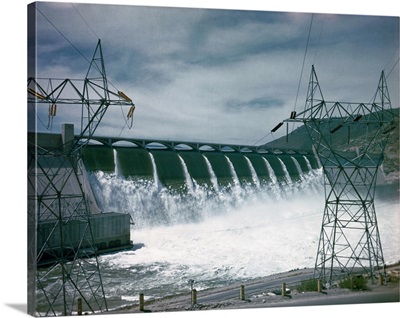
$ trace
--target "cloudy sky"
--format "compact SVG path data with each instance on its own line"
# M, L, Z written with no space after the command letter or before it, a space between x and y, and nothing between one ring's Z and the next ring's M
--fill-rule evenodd
M253 145L267 142L280 136L284 130L271 135L270 130L279 122L289 116L291 111L303 109L311 67L314 63L325 99L332 101L370 102L376 89L381 71L385 69L393 107L399 107L399 17L346 14L303 13L251 10L212 9L70 3L39 3L35 4L37 8L37 77L64 78L84 78L97 43L101 39L108 80L134 100L136 108L132 130L127 128L124 117L129 109L109 108L98 130L97 135L181 140ZM60 132L60 122L71 122L80 127L79 112L72 108L65 108L55 117L51 131ZM47 117L47 105L38 105L37 126L38 131L46 131Z
M303 14L262 15L236 15L220 17L213 11L181 11L169 10L157 16L155 9L152 17L134 13L128 14L127 8L118 13L113 12L109 6L105 12L96 7L75 5L97 35L96 37L70 5L61 6L58 0L58 7L40 7L44 14L87 58L92 56L98 37L102 38L108 76L114 85L132 97L137 105L134 128L130 130L124 129L121 135L136 137L175 138L245 143L253 144L267 134L278 121L288 116L294 105L311 17ZM396 65L387 80L393 105L398 107L399 71L396 61L399 56L398 18L371 18L364 15L400 16L399 6L396 1L340 0L331 1L311 0L281 0L277 1L243 0L230 1L216 0L119 0L112 3L240 9L351 14L361 14L365 17L324 16L315 14L297 107L303 107L306 87L311 65L314 61L326 99L343 99L354 93L355 99L369 100L376 87L381 69L389 71ZM6 1L0 13L2 48L0 85L3 94L1 135L4 154L1 158L3 187L2 196L3 207L14 213L3 213L3 224L20 224L21 235L15 235L16 227L3 227L1 240L6 241L13 237L13 245L5 245L6 252L15 254L15 246L25 247L26 199L26 173L26 7L31 1ZM41 76L74 77L80 78L86 74L87 63L42 16L38 14L38 37L41 41L37 51L42 52L39 62ZM0 311L6 317L25 317L26 313L9 304L26 304L26 275L9 275L26 271L26 260L21 252L16 262L1 262L1 280L6 288L2 289ZM323 312L330 317L346 314L381 314L382 307L366 306L336 307L332 314ZM107 112L103 126L104 134L119 135L125 123L119 112L115 118ZM304 307L306 313L322 314L319 308ZM105 3L105 0L86 0L85 2ZM266 313L257 311L256 317L263 317ZM166 12L175 13L174 17L167 17ZM296 308L291 314L297 314L301 308ZM184 109L183 113L177 113L177 109ZM211 312L207 316L218 317Z

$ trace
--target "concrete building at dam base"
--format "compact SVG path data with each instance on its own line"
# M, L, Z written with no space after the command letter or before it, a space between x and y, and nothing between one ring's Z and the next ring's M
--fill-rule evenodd
M73 125L63 124L62 134L40 133L28 133L28 234L35 247L31 244L30 248L36 250L37 260L37 266L48 266L60 260L72 260L76 258L92 256L96 254L113 252L131 248L133 246L130 236L131 218L130 214L113 211L102 211L97 203L88 178L88 173L81 159L71 155L69 145L74 141Z

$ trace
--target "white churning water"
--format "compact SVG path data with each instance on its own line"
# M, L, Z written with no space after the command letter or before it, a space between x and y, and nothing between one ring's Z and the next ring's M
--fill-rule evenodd
M220 185L209 161L205 158L210 176L210 184L199 185L189 174L184 160L180 158L187 185L186 189L167 189L160 182L155 168L154 179L125 179L115 174L96 172L91 175L93 187L104 210L131 213L136 225L132 227L131 238L136 246L131 250L99 257L105 290L110 308L137 302L139 293L144 293L147 299L190 291L189 279L193 279L197 290L238 282L296 268L313 267L317 250L324 205L324 192L322 182L322 171L318 169L302 174L300 181L292 181L285 167L287 182L279 183L269 163L265 159L272 182L255 184L241 184L233 173L232 185ZM398 217L390 204L381 204L382 208L377 211L384 254L388 251L386 261L396 261L399 256L398 242L389 238L399 236Z

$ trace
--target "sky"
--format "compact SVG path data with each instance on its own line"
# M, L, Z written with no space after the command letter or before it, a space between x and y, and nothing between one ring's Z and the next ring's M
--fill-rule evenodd
M211 32L222 19L196 20L176 21L174 33L156 25L167 21L166 16L158 21L143 35L144 29L151 20L139 15L125 17L89 10L76 6L98 36L94 36L75 12L66 19L63 15L43 9L47 17L89 58L93 53L98 37L102 38L103 48L107 53L106 58L107 74L114 85L132 97L137 106L133 130L124 129L121 135L142 138L176 138L222 142L235 141L252 144L270 132L277 122L289 116L295 100L311 17L306 16L292 28L270 28L269 36L259 28L232 18L225 22L227 27L218 33ZM0 11L0 28L2 43L0 86L3 98L0 127L3 153L1 157L3 188L1 195L3 206L1 242L9 242L11 237L14 243L3 245L3 253L14 257L12 262L0 262L0 272L2 284L0 310L4 317L26 317L26 274L26 253L15 253L16 249L24 250L26 246L26 199L26 169L27 113L26 109L27 51L27 29L26 6L32 1L8 1ZM369 100L376 87L381 69L391 70L399 56L398 47L398 25L387 28L368 22L337 22L339 17L331 15L332 21L315 15L297 108L303 107L307 78L314 61L325 98L347 97L346 93L363 93L361 88L365 87L365 98ZM352 15L400 16L399 6L394 0L342 0L329 1L311 0L294 1L290 0L271 1L249 0L226 1L220 0L120 0L113 3L153 6L161 6L291 12L310 12ZM52 61L41 60L42 74L48 76L84 76L87 67L78 53L71 61L73 51L62 36L43 23L48 32L48 46L40 49L58 54L45 56ZM279 308L279 314L323 314L328 317L353 314L375 317L383 311L380 304L367 305L335 306L335 310L328 311L319 307ZM251 101L261 97L286 101L284 104L253 112L225 111L223 102L215 103L222 98L223 83L231 95L230 100ZM190 111L204 112L207 116L201 121L193 115L188 129L170 115L175 111L179 101L190 98ZM105 117L104 134L119 135L125 122L119 116L114 121L108 112ZM398 107L398 63L388 78L388 83L393 105ZM286 43L286 50L277 51L285 48L276 41L284 29L288 40L291 32L297 34L300 46L289 55L291 40ZM235 48L238 60L224 65L216 59L218 52L222 53L225 47L231 57ZM205 60L206 52L214 54L214 68L201 68L199 55ZM247 56L243 56L251 41L255 44L264 42L264 49L257 54L247 51ZM249 36L233 36L227 46L229 31L238 30L246 25ZM191 52L187 48L188 41L179 43L179 38L188 40L189 30L198 37ZM197 69L181 57L184 51L197 57ZM265 317L265 311L254 309L247 312L244 308L242 313L260 317ZM195 108L201 100L203 107L210 106L218 116ZM384 305L384 311L399 310L398 304ZM137 28L116 27L116 22L124 24L134 23ZM226 77L217 82L218 69L225 70ZM303 15L291 14L292 26ZM158 34L149 50L150 34ZM179 56L174 65L167 63L173 56ZM87 0L86 3L108 3L103 0ZM209 311L206 317L216 317L220 313ZM187 28L197 21L197 32ZM201 77L207 71L214 71L214 76ZM218 92L211 103L207 99L213 92ZM239 116L236 122L229 121L235 112ZM189 86L188 78L194 78L197 82ZM254 64L252 69L245 67L251 60ZM43 73L50 70L50 65L55 74ZM164 45L156 51L157 42ZM152 62L144 64L143 56ZM321 41L317 45L323 23ZM83 65L78 73L75 65ZM123 46L123 50L118 53L117 46ZM167 83L162 90L161 79ZM211 88L200 90L202 84ZM231 25L226 24L236 22L236 29ZM275 38L275 44L266 45ZM145 71L154 71L145 77ZM58 133L57 127L53 127L53 132ZM262 143L273 137L269 135ZM184 115L175 113L175 118ZM78 30L71 29L79 24Z
M332 101L370 102L376 90L381 70L386 72L393 107L398 107L399 95L399 17L346 14L300 13L283 11L212 9L152 6L38 2L36 32L37 46L37 77L84 79L98 40L101 40L108 80L112 86L128 95L136 105L133 127L129 130L124 120L128 109L109 108L97 131L96 135L168 140L195 141L249 145L260 145L280 136L286 131L270 132L277 123L289 117L291 110L303 110L311 68L314 64L325 99ZM38 105L37 130L58 133L62 122L73 122L77 133L80 128L80 110L71 107L61 110L47 131L47 105Z

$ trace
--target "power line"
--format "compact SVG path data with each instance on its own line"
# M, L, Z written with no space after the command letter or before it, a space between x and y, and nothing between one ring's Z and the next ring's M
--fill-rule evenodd
M307 41L304 55L302 65L300 77L297 90L295 102L294 109L295 110L297 105L297 101L299 93L301 82L306 57L309 43L310 36L312 28L314 14L312 14L308 33Z
M394 68L395 68L399 61L399 57L391 69L386 77L387 79L392 72Z
M72 3L71 4L72 6L87 26L92 32L97 39L101 39L100 38L87 21L78 10L76 6ZM118 137L121 136L122 133L125 128L125 127L129 127L129 125L123 113L122 113L125 123L120 132ZM118 90L112 82L108 80L107 82L115 89ZM122 110L122 105L121 107L121 112Z
M313 62L313 65L315 65L315 62L318 51L319 46L321 37L322 36L323 30L325 25L326 15L324 15L323 23L321 28L318 40L316 49Z
M264 139L269 135L272 133L270 132L264 136L259 140L252 145L254 145L258 144L260 142Z
M87 21L78 10L76 6L72 3L71 4L73 8L74 8L77 13L81 18L87 26L92 32L97 39L101 39L100 38L94 30L89 24ZM113 83L111 83L108 79L108 84L109 84L116 89L117 89ZM121 132L122 134L122 131Z
M72 2L71 4L74 9L75 9L78 14L82 19L85 23L95 36L97 39L101 39L100 38L96 33L91 27L85 19L80 13L76 7Z
M305 60L306 59L309 42L313 21L314 15L312 12L311 19L308 34L306 46L302 64L301 72L297 90L295 101L294 110L296 109L297 102L300 88L303 71L304 70ZM254 145L258 144L260 142L272 133L270 132L264 136L259 140L252 145Z
M86 60L90 65L90 62L76 46L60 31L49 19L45 16L43 12L40 11L36 5L35 4L35 9L52 25L65 40Z

